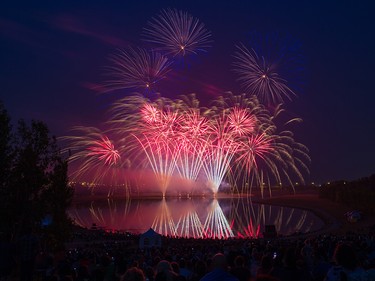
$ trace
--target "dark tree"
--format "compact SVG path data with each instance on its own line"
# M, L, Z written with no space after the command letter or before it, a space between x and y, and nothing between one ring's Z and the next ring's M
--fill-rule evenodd
M0 199L2 207L0 216L5 219L2 224L3 231L10 231L14 237L22 232L23 227L31 227L46 237L49 242L58 243L64 240L69 231L70 221L65 211L70 204L73 194L73 189L68 185L67 164L61 156L57 146L55 137L51 137L48 128L42 121L32 121L30 127L25 121L19 120L17 131L12 137L8 116L3 109L0 122L3 127L8 129L8 137L1 137L0 156L5 159L5 170L2 165L0 174L5 174L1 180L2 192L5 196Z
M3 233L8 233L11 227L10 220L10 213L11 215L10 206L10 185L9 187L10 179L11 164L12 154L12 148L11 144L12 138L11 134L12 128L10 124L10 118L2 103L0 101L0 216L2 219L0 226L0 231Z

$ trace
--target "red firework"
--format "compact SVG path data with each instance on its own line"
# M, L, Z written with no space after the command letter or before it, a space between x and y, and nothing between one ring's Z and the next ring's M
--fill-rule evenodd
M104 160L104 163L108 165L116 165L118 161L119 161L121 157L119 153L115 148L113 144L106 135L100 137L101 139L97 141L94 141L91 146L88 147L87 150L92 151L87 154L89 156L96 156L100 160Z
M253 132L255 128L257 120L255 116L250 114L247 110L240 108L234 107L233 109L228 116L229 128L233 130L237 135L241 136L249 134Z

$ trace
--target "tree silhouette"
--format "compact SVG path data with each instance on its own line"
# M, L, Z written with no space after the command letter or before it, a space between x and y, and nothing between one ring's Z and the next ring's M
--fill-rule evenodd
M51 137L48 127L42 121L32 121L29 126L23 119L19 121L16 133L12 134L9 116L0 102L0 128L1 132L0 145L0 159L2 163L0 170L1 203L0 215L3 219L0 227L2 232L9 232L14 238L21 232L23 227L32 227L36 231L45 235L49 242L57 243L64 240L69 229L70 221L66 213L73 195L73 189L68 185L67 168L67 163L61 156L57 146L55 137Z

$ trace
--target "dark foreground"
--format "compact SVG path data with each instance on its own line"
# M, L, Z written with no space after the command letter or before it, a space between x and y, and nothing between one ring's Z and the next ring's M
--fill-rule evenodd
M372 217L368 217L356 224L346 222L343 214L345 207L333 205L327 201L321 200L313 194L300 194L296 196L285 195L263 201L274 204L280 204L310 209L314 209L326 222L326 227L318 233L301 236L282 237L271 239L200 240L162 237L161 247L141 248L139 244L140 236L127 233L108 233L104 231L76 229L72 242L66 244L66 248L52 252L40 245L39 240L30 233L16 245L1 243L1 280L58 280L191 280L300 280L307 281L330 280L375 280L375 226ZM217 253L223 253L226 262L225 266L218 257L214 257ZM144 279L130 279L129 274L144 276Z

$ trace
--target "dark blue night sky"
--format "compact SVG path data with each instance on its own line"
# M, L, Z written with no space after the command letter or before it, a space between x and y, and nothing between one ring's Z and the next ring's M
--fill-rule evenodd
M188 12L201 20L212 33L213 44L208 53L192 60L187 69L179 70L185 74L185 78L165 86L163 95L176 96L195 92L200 100L209 101L212 97L212 84L218 95L225 91L240 92L231 69L235 45L241 42L246 44L250 33L267 34L274 32L290 35L301 43L304 73L302 89L297 92L298 98L285 105L291 116L300 116L305 121L294 129L296 139L308 146L312 160L310 177L306 181L319 183L341 179L352 180L375 173L375 112L374 108L375 20L372 13L371 1L351 1L345 4L341 1L271 1L181 1L92 1L85 4L70 4L66 1L30 1L0 4L0 97L14 121L20 118L44 120L56 136L63 136L74 125L94 126L106 120L106 111L114 100L127 93L99 94L94 89L103 79L109 56L118 49L130 45L141 45L141 33L147 22L163 8L177 8Z

